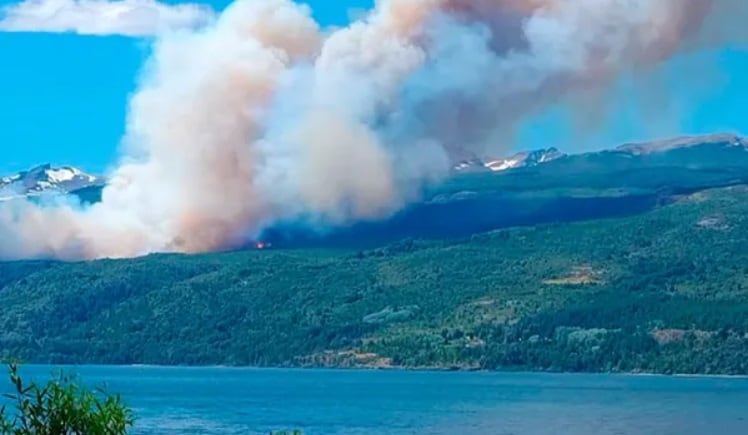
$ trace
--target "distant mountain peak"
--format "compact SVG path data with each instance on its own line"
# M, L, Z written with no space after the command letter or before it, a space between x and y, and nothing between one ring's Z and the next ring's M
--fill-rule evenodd
M474 159L461 162L454 168L458 171L475 170L487 170L497 172L526 167L533 167L565 157L567 156L556 148L552 147L551 148L541 149L517 153L509 157L497 159Z
M47 192L64 194L88 187L102 185L106 183L104 179L87 173L77 168L70 166L55 167L50 164L43 164L12 175L0 178L0 200L5 200L17 197L39 195Z
M748 148L748 140L735 134L723 133L697 136L684 136L676 138L647 142L625 144L614 149L619 152L623 152L637 155L659 153L681 148L685 148L708 145L732 146Z
M586 153L577 155L597 155L611 152L627 154L634 156L664 153L675 150L694 147L710 146L719 147L739 147L748 150L748 140L736 134L726 133L717 133L708 135L692 136L684 136L675 138L645 142L624 144L611 150ZM555 147L517 153L510 157L500 158L474 158L461 161L453 169L458 172L465 172L486 171L501 172L519 168L534 167L569 156Z

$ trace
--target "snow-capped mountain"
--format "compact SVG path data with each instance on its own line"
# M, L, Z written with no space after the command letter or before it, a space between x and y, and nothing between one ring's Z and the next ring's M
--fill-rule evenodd
M494 159L476 159L464 161L455 166L455 170L459 171L482 170L487 170L495 172L499 172L519 168L536 166L556 160L567 156L555 148L548 148L518 153L508 158Z
M730 150L748 150L748 139L732 134L712 134L699 136L690 136L646 142L625 144L609 150L603 150L579 154L565 154L554 148L543 149L519 153L507 158L491 159L482 159L476 158L459 162L453 169L458 172L466 172L485 171L502 172L519 168L533 167L564 158L566 162L570 164L581 159L590 158L606 158L612 155L634 157L647 159L659 156L671 160L676 167L680 161L677 155L684 152L697 153L702 153L705 161L718 159Z
M555 148L540 149L518 153L507 158L474 158L460 162L453 167L457 174L474 172L495 173L498 177L505 172L521 168L542 167L537 170L547 173L560 170L566 173L596 170L614 172L635 167L662 166L695 168L700 167L718 168L734 166L748 158L748 139L732 134L714 134L701 136L687 137L623 145L616 148L578 154L566 154ZM101 200L101 192L107 181L105 178L91 175L77 168L69 166L54 167L48 164L9 176L0 178L0 201L21 197L38 196L48 193L55 194L76 194L82 201L93 203ZM554 161L554 165L544 165Z
M56 167L46 164L9 176L0 178L0 201L25 196L36 196L47 193L58 194L64 194L88 187L104 185L105 181L103 178L88 174L74 167L67 166Z

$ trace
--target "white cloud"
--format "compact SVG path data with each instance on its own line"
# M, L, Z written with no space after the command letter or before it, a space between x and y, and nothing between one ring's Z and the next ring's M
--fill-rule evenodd
M88 35L108 35L149 36L165 31L183 28L192 28L206 23L214 17L215 13L208 5L189 4L169 5L150 0L26 0L20 3L9 5L0 9L0 31L11 32L47 32L56 33L69 32Z

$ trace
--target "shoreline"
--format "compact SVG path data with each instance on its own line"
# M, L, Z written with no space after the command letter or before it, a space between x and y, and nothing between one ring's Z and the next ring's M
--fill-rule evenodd
M358 372L367 372L436 373L473 373L503 375L557 375L572 376L576 375L597 376L679 378L684 379L692 378L713 379L743 379L748 380L748 374L741 375L721 374L677 373L672 374L651 372L572 372L541 370L497 370L454 368L412 367L331 367L320 366L316 367L290 366L243 366L221 365L170 365L148 364L91 364L87 363L77 364L30 363L23 363L20 367L39 367L72 368L79 367L103 369L114 368L173 370L226 370L249 371L295 371Z

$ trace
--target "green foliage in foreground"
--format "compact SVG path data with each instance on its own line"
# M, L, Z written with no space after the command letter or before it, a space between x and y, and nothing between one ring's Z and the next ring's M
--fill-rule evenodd
M75 263L0 263L0 354L42 363L207 364L278 366L397 367L534 370L748 374L748 188L736 187L687 195L670 205L633 217L498 231L462 240L434 242L406 241L368 251L309 250L246 252L193 256L160 255L128 260Z
M134 422L133 417L129 409L122 404L119 396L111 396L101 392L95 393L81 387L76 378L62 373L42 387L32 382L28 384L22 380L15 364L10 364L10 378L15 392L5 396L15 408L12 412L7 412L6 405L0 407L0 434L7 435L125 435Z

